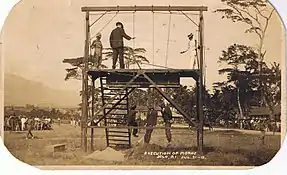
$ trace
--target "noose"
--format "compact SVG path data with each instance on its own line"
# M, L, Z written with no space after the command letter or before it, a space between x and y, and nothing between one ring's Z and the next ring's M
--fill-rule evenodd
M165 67L167 67L168 60L168 56L169 52L168 53L169 49L169 43L170 39L171 25L171 20L172 14L170 11L169 21L168 28L168 32L167 45L166 54Z

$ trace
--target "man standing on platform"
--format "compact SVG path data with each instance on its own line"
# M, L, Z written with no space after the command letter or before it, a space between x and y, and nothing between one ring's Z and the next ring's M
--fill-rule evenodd
M94 40L91 46L92 49L94 49L93 62L93 64L96 69L100 69L101 68L102 60L102 54L103 46L101 40L101 33L97 33L96 36L96 40Z
M117 22L116 24L116 28L111 32L109 40L110 40L110 45L113 51L113 64L112 68L114 69L116 68L116 64L119 57L120 67L122 69L126 68L125 67L124 62L124 45L123 38L127 39L128 40L135 39L135 37L131 38L133 37L128 36L125 32L123 24L121 22Z
M167 104L166 106L164 103L160 105L161 109L161 113L165 124L165 129L166 137L168 142L168 146L172 145L171 144L172 137L171 132L171 127L172 113L170 108Z

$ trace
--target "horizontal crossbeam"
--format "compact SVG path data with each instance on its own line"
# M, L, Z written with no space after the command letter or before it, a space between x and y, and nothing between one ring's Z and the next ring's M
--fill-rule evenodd
M208 9L208 7L204 6L98 6L96 7L82 7L82 12L91 12L112 11L207 11Z
M139 73L145 73L153 79L153 76L159 76L163 78L166 76L171 75L176 75L182 78L185 77L191 77L195 80L197 80L199 78L200 74L200 70L196 69L105 69L95 70L92 69L88 70L88 73L94 80L100 77L105 77L114 75L117 76L121 76L132 77Z
M167 128L172 129L185 130L189 129L192 130L196 130L196 127L182 126L184 127L174 127L176 126L172 127L158 126L137 126L139 127L131 126L88 126L88 128L101 128L116 129L148 129L146 128L153 129L169 129ZM125 131L124 133L126 133Z

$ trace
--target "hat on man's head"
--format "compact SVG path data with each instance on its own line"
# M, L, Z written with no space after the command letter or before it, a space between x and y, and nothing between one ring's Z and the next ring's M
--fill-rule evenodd
M116 25L116 26L121 25L123 29L123 24L121 22L117 22Z
M101 37L102 36L101 33L97 33L96 36L97 37Z

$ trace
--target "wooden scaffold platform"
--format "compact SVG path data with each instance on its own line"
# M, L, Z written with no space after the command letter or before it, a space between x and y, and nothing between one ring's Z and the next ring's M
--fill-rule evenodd
M203 146L203 73L203 11L207 11L207 7L201 6L118 6L114 7L82 7L82 11L86 13L86 31L85 48L83 76L82 87L83 91L82 100L82 113L83 147L86 152L87 150L87 129L91 128L91 146L92 152L94 145L94 128L97 128L99 123L103 120L106 133L106 142L107 146L123 145L123 146L131 147L131 135L129 131L131 127L127 127L125 123L124 116L128 113L129 107L129 94L136 88L154 88L183 116L186 122L197 130L197 144L198 152L202 154ZM90 28L94 23L90 24L90 16L92 12L110 12L112 11L120 12L123 11L147 11L151 12L158 11L165 11L169 12L173 11L180 12L187 17L188 17L183 11L199 11L199 24L197 25L199 29L199 44L200 56L198 69L142 69L139 65L139 69L103 69L93 70L88 68L88 59L90 55ZM196 81L197 99L197 113L195 121L170 98L161 88L176 88L180 87L180 78L184 77L192 78ZM88 102L88 90L89 78L92 82L91 83L93 89L95 89L95 81L99 79L102 99L102 106L100 110L95 111L94 106L95 101L94 96L94 92L92 89L92 101L90 105ZM87 123L91 123L90 127ZM89 108L92 111L89 113Z

